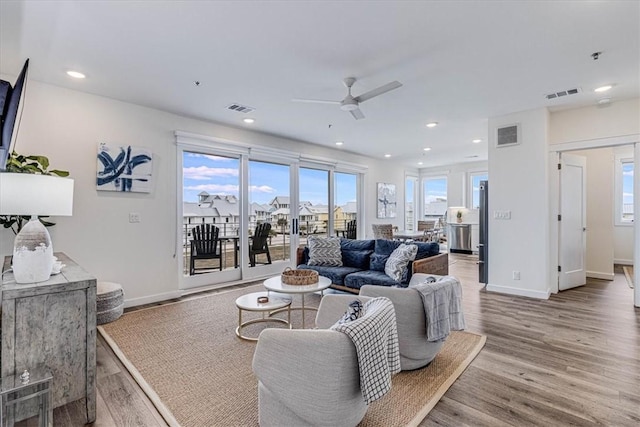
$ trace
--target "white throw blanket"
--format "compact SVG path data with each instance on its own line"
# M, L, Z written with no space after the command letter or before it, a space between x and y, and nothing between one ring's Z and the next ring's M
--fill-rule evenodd
M381 297L370 300L364 304L362 317L352 321L334 324L331 329L342 332L349 336L355 345L358 357L360 376L360 384L364 400L368 404L384 396L391 389L391 375L400 372L400 361L396 319L394 307L389 298Z
M431 342L441 340L447 337L451 330L464 330L466 326L463 314L462 305L462 290L460 282L455 277L449 276L443 276L437 279L430 277L422 282L408 287L418 290L423 300L427 324L427 341Z

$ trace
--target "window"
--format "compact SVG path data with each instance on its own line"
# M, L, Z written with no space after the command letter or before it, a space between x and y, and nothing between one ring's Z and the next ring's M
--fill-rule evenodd
M437 218L443 216L447 209L447 177L434 177L432 178L425 178L423 182L424 184L424 218Z
M182 214L182 241L184 274L189 275L193 274L190 261L191 251L192 229L201 224L212 224L219 228L219 236L236 236L238 232L240 214L239 207L239 181L240 159L224 156L213 155L206 153L185 150L181 153L183 157L182 184L183 201ZM223 240L221 248L223 253L222 257L199 260L193 265L200 271L213 272L238 268L237 255L233 255L233 246L231 240Z
M470 181L469 186L470 190L469 201L470 199L469 209L479 209L480 199L480 193L479 191L480 181L488 180L488 174L485 170L481 172L474 172L470 173Z
M405 179L405 224L404 228L407 230L414 230L415 218L416 213L414 208L416 207L415 201L416 189L417 178L412 176L407 176Z
M347 229L347 225L350 221L357 220L358 214L357 191L357 175L352 173L348 173L334 172L334 229L341 233Z
M616 204L615 221L616 225L631 225L634 221L633 181L634 175L634 163L632 158L616 158L616 169L615 190Z

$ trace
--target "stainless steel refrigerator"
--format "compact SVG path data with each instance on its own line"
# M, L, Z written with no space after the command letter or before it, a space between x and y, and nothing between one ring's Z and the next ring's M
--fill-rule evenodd
M480 196L479 213L479 239L478 252L479 260L478 264L479 268L479 282L486 284L488 283L488 230L489 218L488 195L488 180L480 181L479 192Z

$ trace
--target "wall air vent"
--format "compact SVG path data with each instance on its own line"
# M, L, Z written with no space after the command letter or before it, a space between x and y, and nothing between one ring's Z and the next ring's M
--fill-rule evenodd
M545 97L549 100L559 98L564 96L577 94L581 92L581 88L575 88L573 89L565 90L545 95Z
M234 103L227 106L227 109L238 112L245 113L249 113L255 110L255 108L236 103Z
M497 128L496 135L496 146L501 147L519 144L521 142L520 129L520 124L514 124L506 126Z

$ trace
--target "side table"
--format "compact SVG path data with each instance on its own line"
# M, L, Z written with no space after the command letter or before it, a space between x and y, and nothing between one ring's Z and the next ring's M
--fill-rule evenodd
M256 323L267 322L277 322L287 324L290 328L291 316L290 311L291 299L272 295L269 297L267 292L258 292L240 296L235 302L239 312L238 322L238 326L235 331L237 336L242 339L250 341L257 341L257 338L248 337L242 334L242 330L245 326ZM242 311L261 312L263 316L262 318L250 320L243 322L242 317ZM276 318L272 318L265 315L271 311L287 309L288 315L287 320ZM268 302L260 303L257 299L261 297L268 297Z
M94 422L96 417L96 279L63 253L56 253L57 258L66 265L59 274L52 275L49 280L37 283L17 284L11 271L2 277L0 297L2 309L2 333L0 343L0 374L2 378L20 374L25 370L31 371L41 367L53 375L51 390L51 405L54 409L80 399L84 400L86 424ZM25 419L28 408L19 403L15 409L17 420ZM10 268L10 257L6 257L2 272Z
M16 415L17 405L20 404L24 409L20 411L23 417L30 417L37 414L39 418L38 427L53 427L53 406L51 400L51 395L52 377L51 373L43 369L36 369L27 373L26 371L21 374L13 375L2 378L0 392L0 425L4 427L12 427L16 421Z
M320 292L323 296L323 291L328 288L329 288L332 282L329 278L320 275L318 282L308 285L289 285L282 282L281 275L267 279L263 283L264 287L270 292L288 294L294 295L297 294L301 295L301 307L292 307L291 310L302 310L302 329L305 329L305 310L310 310L317 311L318 309L314 307L305 307L305 294Z

